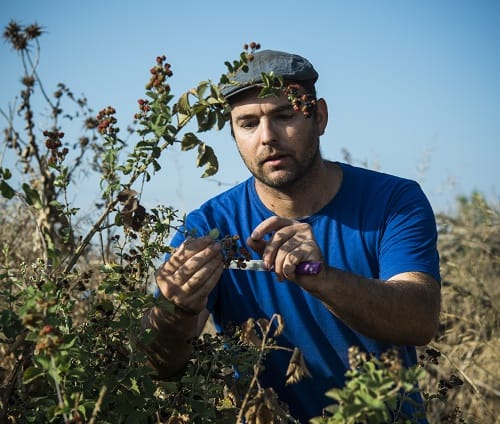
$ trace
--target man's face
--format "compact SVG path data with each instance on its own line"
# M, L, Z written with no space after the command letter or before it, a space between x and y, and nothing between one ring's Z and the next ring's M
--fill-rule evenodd
M233 133L241 156L246 166L258 181L269 187L277 189L287 189L307 174L310 170L321 158L319 150L319 137L323 134L326 124L326 104L319 100L316 112L312 117L306 118L301 111L294 111L285 95L258 98L256 92L244 96L232 104L231 118Z

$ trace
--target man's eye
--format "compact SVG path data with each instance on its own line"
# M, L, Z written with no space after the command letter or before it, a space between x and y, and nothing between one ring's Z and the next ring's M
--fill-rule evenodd
M294 113L284 113L279 115L278 114L277 119L278 119L282 121L287 121L292 119L295 115Z
M253 128L257 126L258 124L258 122L256 121L250 120L252 121L244 121L240 123L240 127L247 129Z

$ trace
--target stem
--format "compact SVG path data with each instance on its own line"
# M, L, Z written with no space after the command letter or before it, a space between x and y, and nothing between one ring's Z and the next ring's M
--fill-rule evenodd
M89 421L89 424L95 424L97 415L99 412L105 395L107 391L107 387L106 386L102 386L100 390L98 399L94 407L91 417Z
M65 407L64 406L64 402L62 396L62 395L60 388L59 381L57 374L57 369L54 361L54 357L52 355L51 358L51 366L49 374L52 378L55 384L58 401L61 408ZM64 422L68 422L68 416L63 411L63 414Z
M80 243L76 249L74 253L65 267L63 271L64 275L68 274L74 266L95 234L100 230L101 225L117 204L119 199L115 199L109 203L107 207Z
M254 386L259 386L258 376L260 373L262 363L267 342L267 332L263 333L261 345L259 351L259 355L255 364L253 368L254 372L250 383L239 411L236 421L236 424L243 423L243 415L245 411L247 405L253 392ZM271 329L271 324L270 322L268 328Z

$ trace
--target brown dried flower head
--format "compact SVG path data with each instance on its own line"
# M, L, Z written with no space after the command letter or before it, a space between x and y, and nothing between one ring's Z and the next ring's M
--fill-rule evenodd
M286 374L286 385L293 384L298 382L307 377L311 377L311 374L307 367L302 353L299 348L295 347L287 369Z

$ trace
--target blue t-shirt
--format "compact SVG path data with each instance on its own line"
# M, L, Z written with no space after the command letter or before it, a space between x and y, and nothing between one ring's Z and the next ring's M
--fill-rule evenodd
M409 180L340 163L343 170L342 184L337 194L328 204L315 214L302 220L310 224L327 265L370 278L387 279L401 272L425 272L440 280L438 255L436 247L437 233L434 215L427 199L417 183ZM296 384L285 386L285 374L291 353L283 351L272 352L268 357L266 370L261 379L264 386L270 385L289 406L291 414L303 423L312 417L321 415L323 407L333 402L324 395L330 388L343 386L348 365L348 347L357 345L367 352L379 354L389 349L391 345L373 340L351 329L335 316L317 299L292 282L279 282L274 273L237 270L224 270L221 280L211 294L208 305L218 330L229 324L239 325L249 318L269 318L276 313L283 317L286 326L278 344L301 349L312 378L306 378ZM255 190L254 179L250 179L208 201L187 216L185 229L203 236L216 227L222 235L239 235L242 246L255 227L273 214L260 200ZM405 365L410 366L416 362L415 347L401 346L400 351ZM174 247L180 245L185 237L180 231L171 242ZM253 258L260 259L253 250Z

